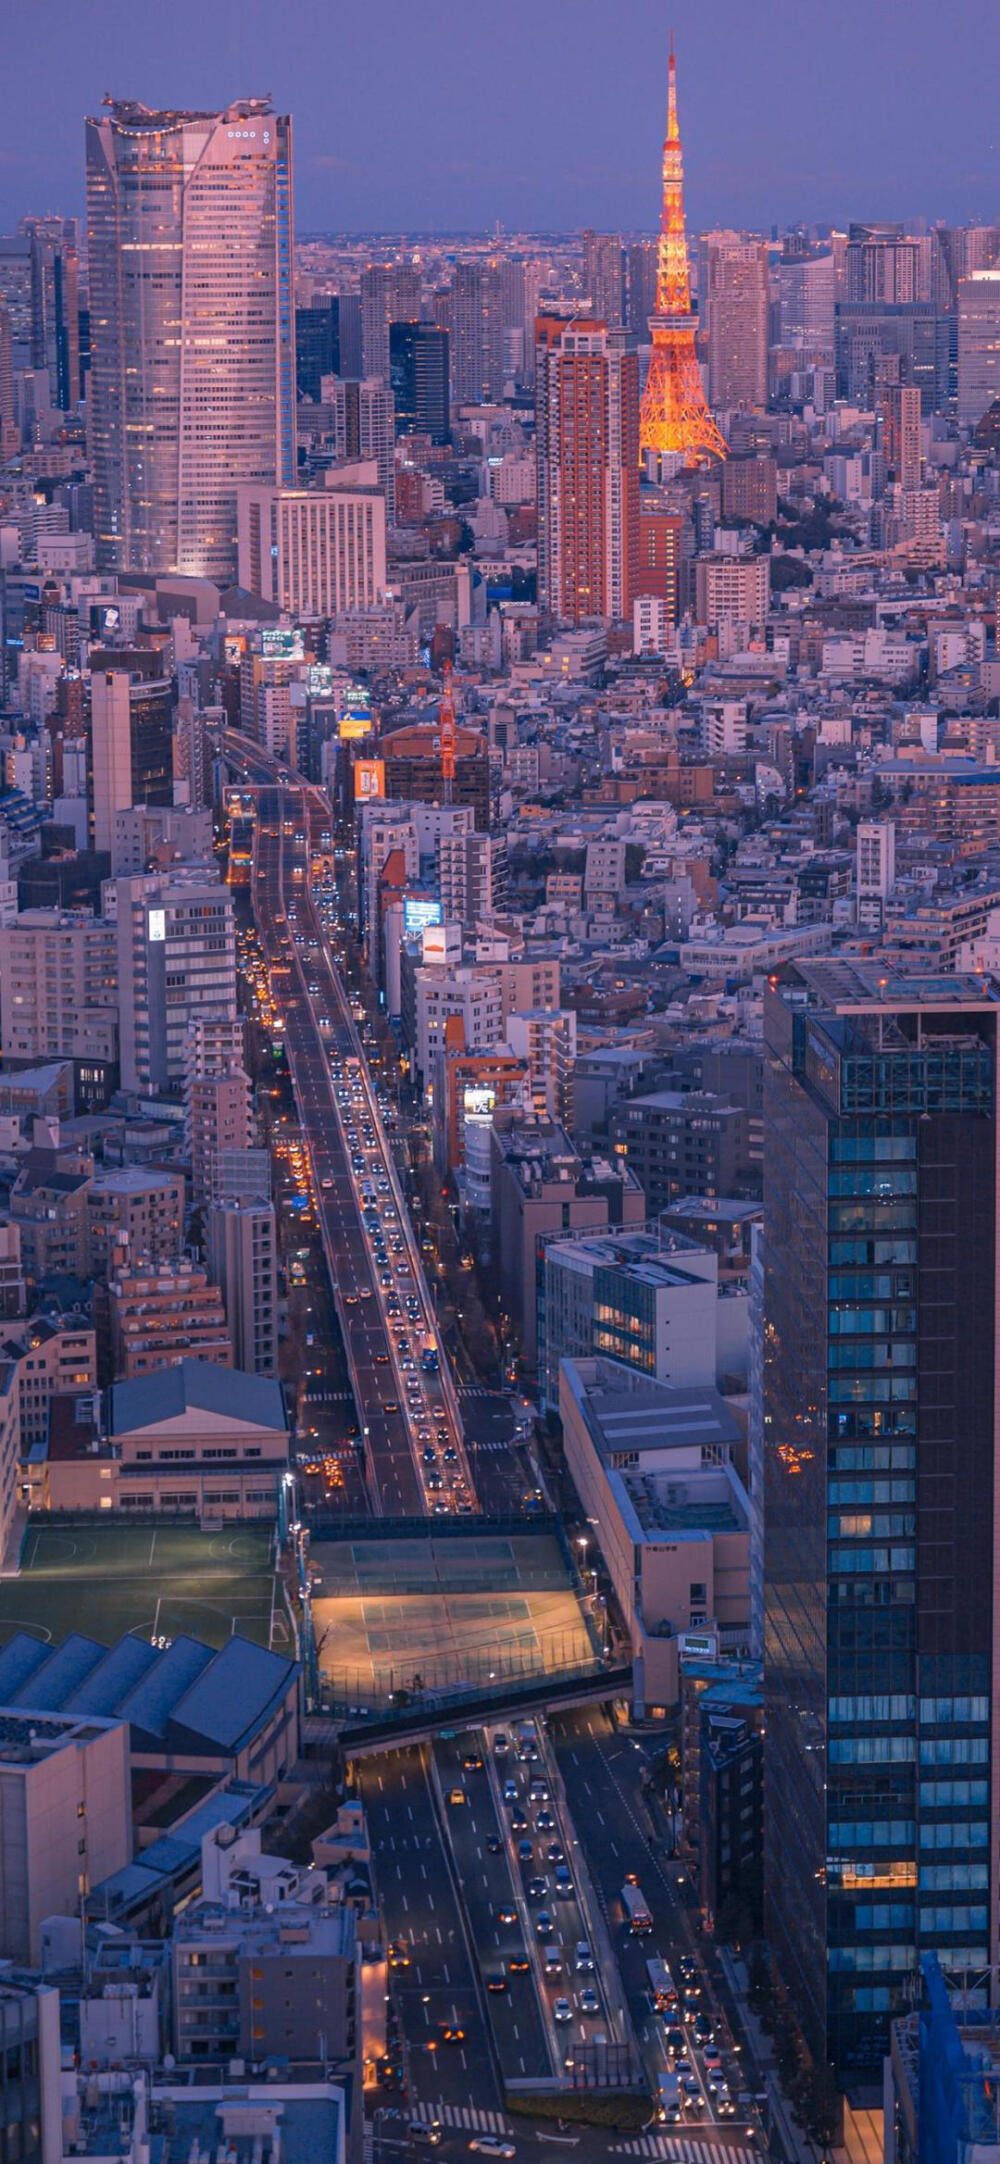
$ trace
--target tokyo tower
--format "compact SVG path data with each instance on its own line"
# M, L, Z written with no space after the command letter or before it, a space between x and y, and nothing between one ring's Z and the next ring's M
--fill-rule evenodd
M728 448L708 409L695 353L695 319L692 315L684 216L682 151L677 118L675 57L671 38L669 69L668 119L662 166L663 194L658 254L656 312L650 320L652 351L640 412L640 447L642 452L683 454L689 466L706 456L725 458Z

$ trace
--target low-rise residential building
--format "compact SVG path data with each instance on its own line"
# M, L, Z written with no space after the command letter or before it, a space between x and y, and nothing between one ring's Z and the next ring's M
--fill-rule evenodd
M0 1708L0 1887L0 1955L19 1965L37 1965L40 1959L42 1922L51 1914L79 1912L81 1896L90 1884L123 1867L131 1858L132 1832L127 1722L93 1716L15 1708L5 1702Z

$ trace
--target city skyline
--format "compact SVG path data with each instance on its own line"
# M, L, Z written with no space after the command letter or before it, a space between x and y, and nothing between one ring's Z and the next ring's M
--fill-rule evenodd
M667 17L645 0L633 0L624 26L590 0L559 0L542 21L519 0L506 12L503 44L487 19L467 21L451 0L437 0L418 23L394 0L336 26L336 40L314 0L296 7L297 36L255 0L238 12L230 1L197 11L185 0L172 12L176 33L164 53L148 20L122 21L110 0L96 0L83 17L61 1L43 71L26 17L4 31L9 80L28 92L8 114L0 166L0 226L9 229L26 210L49 205L76 216L83 210L83 122L108 88L151 104L212 107L265 91L295 119L298 231L478 231L499 222L511 229L571 230L586 225L653 231L658 215L654 173L665 113ZM904 40L894 8L854 1L838 15L835 44L816 23L780 7L746 39L746 16L725 0L707 22L690 6L673 10L684 75L686 132L694 146L688 189L690 226L843 222L867 215L959 221L993 214L997 149L988 70L969 68L970 54L985 53L996 30L986 0L962 0L959 35L937 40L937 11L925 0L909 10ZM50 124L39 134L36 90L44 96Z

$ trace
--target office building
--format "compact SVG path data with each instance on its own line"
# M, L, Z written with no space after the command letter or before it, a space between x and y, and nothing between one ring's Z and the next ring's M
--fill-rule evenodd
M654 240L644 240L629 245L626 252L626 326L636 337L640 344L648 344L650 320L655 312L658 258L658 245Z
M857 913L859 926L866 932L881 932L884 923L887 905L895 884L895 824L891 820L879 821L859 821L857 830L856 881Z
M558 1405L560 1363L567 1358L605 1357L670 1386L740 1389L745 1382L748 1362L748 1300L745 1280L720 1275L717 1253L681 1235L640 1229L614 1233L554 1237L546 1241L539 1272L538 1315L538 1370L543 1404L554 1410Z
M492 261L459 260L447 298L447 325L450 333L451 399L453 410L464 404L487 403L502 396L504 385L504 294L501 267Z
M384 495L388 524L395 524L395 408L387 371L385 379L368 377L361 381L346 381L336 378L324 379L323 398L332 415L332 437L336 459L340 462L375 461L378 485ZM356 473L342 476L344 483L367 482L371 477ZM334 486L340 485L336 473L327 476Z
M198 1206L217 1199L220 1188L220 1169L225 1153L246 1152L250 1144L252 1109L251 1088L245 1065L245 1034L242 1019L196 1017L191 1023L184 1045L185 1148L191 1167L191 1199Z
M559 1407L566 1464L588 1524L592 1524L631 1643L633 1708L638 1718L676 1706L680 1687L679 1659L686 1632L712 1633L711 1642L735 1654L746 1650L749 1637L749 1503L736 1463L741 1437L737 1420L712 1387L672 1388L633 1374L610 1360L564 1361L560 1378Z
M235 1366L248 1374L267 1376L277 1375L278 1325L277 1240L275 1209L266 1194L250 1199L219 1199L208 1213L208 1254L210 1271L221 1287Z
M537 1301L539 1260L545 1235L606 1231L643 1222L646 1213L642 1191L629 1167L598 1156L584 1163L560 1125L497 1109L491 1140L492 1255L504 1302L517 1327L525 1364L532 1369L537 1365L538 1335Z
M432 322L392 322L389 333L390 381L395 407L395 420L398 433L418 432L429 436L433 445L442 446L448 444L450 433L449 372L449 333Z
M419 319L421 314L420 274L416 267L401 265L371 265L362 272L360 283L361 343L361 369L352 372L342 367L343 374L356 373L388 385L390 373L390 326L392 322Z
M734 1195L753 1180L748 1117L745 1108L709 1091L665 1089L631 1098L610 1113L609 1130L616 1152L624 1159L642 1188L650 1217L687 1194L711 1198Z
M836 394L873 412L880 396L882 383L890 379L920 388L922 417L947 408L952 386L952 318L933 301L892 302L852 300L836 301L834 330Z
M235 930L231 892L199 867L177 867L171 874L121 878L113 883L118 939L121 1080L123 1088L182 1094L187 1034L192 1022L234 1022L237 1016Z
M547 316L536 323L536 429L539 608L552 619L572 625L595 618L620 620L631 615L639 542L639 385L637 348L631 334L594 321Z
M323 488L307 490L240 486L237 497L238 584L291 614L297 621L323 621L342 612L375 606L383 597L386 581L386 501L381 487L340 481L334 469Z
M731 455L723 467L721 477L721 506L723 517L744 520L763 526L775 521L777 513L777 468L775 459L769 455L755 454Z
M10 312L5 301L0 297L0 463L4 463L16 454L20 441L20 430L15 411L11 323Z
M172 1263L156 1263L122 1249L113 1261L107 1284L110 1369L115 1381L127 1381L153 1374L188 1358L231 1369L234 1361L220 1286L210 1281L208 1273L186 1256Z
M845 254L846 294L847 301L871 304L905 305L931 298L922 283L919 242L907 236L901 223L851 222Z
M790 965L765 994L764 1454L765 1458L766 1934L811 2051L846 2083L880 2076L892 2020L909 2006L922 1954L935 1950L946 1969L977 1971L996 1961L996 1846L989 1797L995 1762L994 1667L997 1591L992 1499L997 1469L996 1311L997 1006L978 978L900 976L874 964L809 960Z
M1000 271L999 267L977 271L960 280L958 288L958 392L957 415L960 426L974 428L1000 396Z
M593 316L613 327L623 325L625 321L624 256L620 234L600 234L587 228L583 234L582 288L584 300ZM645 337L648 325L643 325L641 335Z
M157 112L121 99L87 122L88 271L91 355L88 397L98 567L160 572L173 570L229 584L236 574L236 485L241 481L292 486L296 476L291 123L263 101L246 99L216 113Z
M113 872L120 868L117 862L117 815L137 805L171 806L173 802L173 690L169 681L131 676L123 670L95 669L91 679L91 745L94 813L94 848L111 854Z
M897 483L906 492L920 489L922 476L921 437L921 400L918 385L898 383L885 385L882 395L883 423L883 448L886 464L887 478Z
M763 408L767 401L768 325L768 267L766 243L737 233L717 231L706 236L703 245L705 283L704 302L708 341L709 397L712 406Z
M5 2072L0 2101L0 2133L5 2155L19 2158L22 2164L54 2164L61 2118L61 2063L60 1998L57 1990L27 1977L20 1981L10 1973L0 1985L0 2052Z
M131 1862L132 1842L128 1723L124 1720L47 1711L43 1720L26 1698L24 1712L7 1702L0 1716L0 1881L4 1897L0 1913L0 1956L22 1967L40 1964L42 1922L51 1915L78 1915L89 1888ZM73 1672L67 1668L67 1695Z
M295 310L296 385L298 398L320 403L322 379L325 375L347 375L354 372L342 367L340 333L340 301L336 295Z
M78 268L76 220L42 216L26 221L30 242L32 331L31 338L32 368L47 371L51 404L63 411L73 411L80 400Z
M933 1951L920 1957L920 1991L916 2007L892 2022L890 2053L886 2068L883 2132L885 2164L964 2164L973 2157L977 2164L1000 2164L1000 2016L995 2001L987 2003L983 1990L968 1990L964 1976L947 1975Z
M836 270L834 251L828 246L807 250L793 247L787 242L778 266L780 340L783 347L790 349L808 365L832 364L834 347L834 313Z
M380 749L386 763L386 798L411 803L444 804L439 726L431 723L418 723L395 730L381 739ZM486 833L490 824L490 765L486 738L460 722L455 728L455 756L451 798L454 806L472 808L477 830Z

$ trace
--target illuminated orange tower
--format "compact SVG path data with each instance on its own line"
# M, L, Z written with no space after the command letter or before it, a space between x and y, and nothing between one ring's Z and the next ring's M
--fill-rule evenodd
M441 767L443 790L443 802L447 805L452 804L455 773L455 739L456 725L451 662L445 659L443 670L443 692L439 715Z
M663 196L658 254L656 312L650 320L652 356L641 404L640 449L658 454L683 453L690 466L706 455L725 459L727 446L707 406L695 352L695 320L692 316L683 202L683 169L676 100L676 68L672 37L669 59L668 119L662 166Z

